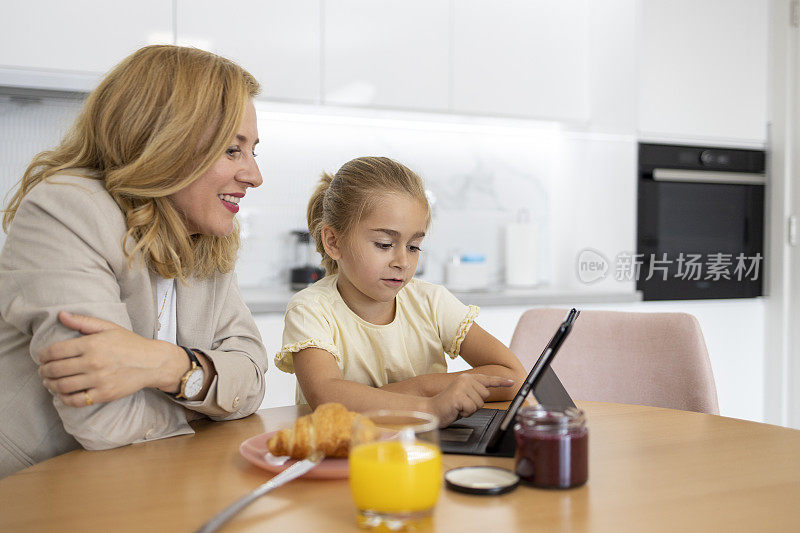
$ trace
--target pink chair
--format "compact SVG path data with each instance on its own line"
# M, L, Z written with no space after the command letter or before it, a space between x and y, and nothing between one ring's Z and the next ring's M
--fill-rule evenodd
M553 368L566 389L575 400L589 400L655 406L714 414L719 413L715 382L702 332L695 316L683 313L647 313L596 311L582 311L552 364ZM525 311L516 328L510 347L529 371L546 344L567 313L566 309L543 308Z

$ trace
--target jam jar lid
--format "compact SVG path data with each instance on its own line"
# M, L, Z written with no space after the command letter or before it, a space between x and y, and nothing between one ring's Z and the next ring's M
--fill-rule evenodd
M583 410L573 407L569 407L565 409L548 407L540 404L532 406L527 406L520 409L516 417L516 421L521 425L527 427L535 427L544 429L555 430L570 429L579 427L584 425L585 421L585 416Z
M459 492L478 495L500 495L516 489L520 481L519 476L514 472L504 468L492 466L467 466L454 468L447 471L444 477L447 488Z

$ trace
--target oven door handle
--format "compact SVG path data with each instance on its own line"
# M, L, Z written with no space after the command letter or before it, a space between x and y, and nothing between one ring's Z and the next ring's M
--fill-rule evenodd
M764 174L754 173L701 170L688 170L656 168L653 171L653 177L654 181L686 182L720 184L763 185L767 182Z

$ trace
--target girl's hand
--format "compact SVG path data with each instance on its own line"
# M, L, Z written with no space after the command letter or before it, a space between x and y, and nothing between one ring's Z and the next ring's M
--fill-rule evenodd
M490 391L489 401L505 401L512 400L518 389L524 382L528 373L515 355L505 345L483 329L475 322L468 332L461 346L460 355L474 369L466 372L472 372L505 377L515 381L516 387L508 389L494 389Z
M58 316L64 326L82 333L81 337L51 344L41 352L39 373L46 388L58 396L65 405L79 407L115 400L132 394L146 387L157 387L167 392L177 392L181 377L189 368L189 360L181 348L167 342L147 339L111 322L87 316L61 311Z
M515 381L505 378L474 373L462 373L455 379L440 393L430 399L431 412L440 418L440 427L446 427L459 418L469 416L482 407L485 400L490 396L489 388L496 387L511 387Z

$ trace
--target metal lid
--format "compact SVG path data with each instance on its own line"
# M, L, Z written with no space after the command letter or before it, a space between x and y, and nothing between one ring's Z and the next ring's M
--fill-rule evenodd
M447 471L444 476L447 488L459 492L478 495L498 495L512 491L518 486L520 479L518 475L512 471L504 468L489 466L469 466L451 469Z
M569 407L565 409L552 408L538 404L537 405L524 407L519 410L516 417L516 421L523 426L530 427L561 429L580 427L585 423L585 416L583 411L575 407Z

